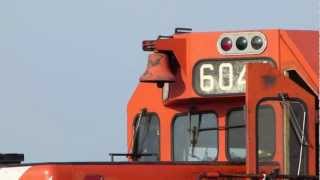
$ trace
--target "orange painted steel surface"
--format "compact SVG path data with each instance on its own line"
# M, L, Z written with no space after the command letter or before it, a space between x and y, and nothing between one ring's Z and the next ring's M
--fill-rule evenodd
M127 141L128 147L127 152L131 153L133 149L135 126L135 121L143 108L150 112L156 113L160 120L160 130L159 134L160 140L159 162L141 163L131 161L124 163L71 163L29 164L30 168L23 173L22 180L40 179L39 180L52 178L56 180L85 180L86 176L91 178L116 179L199 179L203 175L209 177L222 177L222 174L246 174L250 177L264 173L270 173L275 170L279 170L280 175L285 173L284 146L284 113L281 106L276 104L271 105L275 108L275 142L276 146L272 162L262 164L258 163L257 142L257 107L264 98L279 98L279 95L284 94L290 98L297 98L303 101L307 107L308 119L307 125L308 131L308 164L307 175L315 176L318 170L316 155L317 146L316 137L317 132L316 103L319 96L319 59L318 55L319 45L319 32L313 31L276 30L266 30L244 31L248 34L256 32L264 34L267 44L262 53L252 54L221 54L218 49L219 39L225 32L179 33L167 38L144 42L144 50L152 51L157 54L163 54L168 63L155 68L149 64L146 72L156 73L151 76L142 76L142 82L170 82L167 92L155 83L147 83L139 82L127 106ZM230 162L227 152L227 130L217 131L217 159L213 162L173 162L173 129L174 117L178 114L187 113L194 109L199 112L215 112L217 116L217 127L227 127L227 115L231 109L244 107L246 127L246 162L238 163ZM228 60L229 62L260 60L265 62L247 64L245 76L246 84L245 90L231 95L226 93L214 94L202 94L196 91L194 79L195 67L205 60L209 62L220 62ZM291 79L292 71L300 79ZM164 72L165 77L156 76ZM151 55L151 60L155 60L155 55Z
M244 166L236 165L194 164L193 165L173 164L168 163L148 164L122 163L118 164L102 164L98 165L92 164L87 164L79 165L81 164L67 165L58 164L48 165L36 165L31 169L24 174L21 180L39 179L43 180L51 178L49 177L54 177L54 179L77 180L84 180L85 176L90 175L99 175L103 176L105 180L110 179L134 179L138 180L161 179L195 179L202 174L206 172L216 172L223 167L224 172L229 172L239 173L243 172ZM45 173L38 173L40 172L47 172Z
M122 179L145 180L153 179L157 180L166 179L174 179L181 180L188 179L193 180L205 174L214 174L217 176L224 173L245 173L244 165L229 164L205 163L193 163L189 164L179 163L161 162L159 163L64 163L38 164L34 165L24 173L20 180L29 180L33 179L46 180L56 179L69 180L84 180L86 176L102 176L104 180L111 179ZM265 166L265 169L270 168L275 165L270 164Z

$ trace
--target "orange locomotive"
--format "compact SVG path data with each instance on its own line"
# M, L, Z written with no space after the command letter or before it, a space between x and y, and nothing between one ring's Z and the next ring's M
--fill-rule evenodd
M214 179L226 178L233 179L249 178L256 179L276 178L289 179L293 178L318 179L319 165L319 132L318 128L319 98L319 36L317 31L274 30L261 30L237 32L206 32L196 33L184 28L177 28L173 36L159 36L158 40L143 41L143 49L150 52L147 68L128 104L127 134L128 154L111 154L112 162L96 162L19 164L19 155L10 154L1 156L0 179L43 180L97 180L120 179ZM129 162L113 162L116 156L128 156Z

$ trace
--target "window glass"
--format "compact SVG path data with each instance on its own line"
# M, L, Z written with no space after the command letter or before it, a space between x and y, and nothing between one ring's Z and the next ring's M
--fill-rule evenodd
M227 135L228 155L230 160L235 161L245 161L246 155L246 126L244 110L242 109L235 109L237 110L232 110L229 114L227 118L227 128L226 126ZM260 105L257 110L258 135L258 151L259 161L265 161L272 160L274 154L275 146L275 114L272 106L264 105Z
M258 121L257 120L258 126L258 152L259 162L271 161L273 157L275 150L275 113L273 108L270 103L270 105L262 105L258 106L258 113L257 117Z
M285 153L285 164L287 172L293 175L300 175L307 174L307 151L308 143L307 138L308 134L307 123L307 112L303 104L299 102L295 101L282 101L282 105L284 106L285 110L285 118L286 116L284 128L285 132L285 141L284 145Z
M159 120L156 114L152 113L147 113L141 116L141 120L138 116L135 122L136 140L135 145L136 143L136 153L141 156L136 160L141 161L155 161L159 160L159 151L160 135L159 124ZM142 154L152 154L154 155L145 156Z
M176 161L212 161L216 159L217 153L217 116L213 113L192 113L192 115L181 115L176 117L174 121L173 128L173 147L174 155L173 159Z
M245 122L244 113L243 109L238 109L230 112L228 116L227 123L228 126L226 130L227 130L227 134L228 150L229 159L235 161L245 161L246 153L246 141Z

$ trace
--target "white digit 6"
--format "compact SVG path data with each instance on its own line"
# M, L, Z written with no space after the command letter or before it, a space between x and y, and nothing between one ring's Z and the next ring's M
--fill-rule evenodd
M214 86L214 80L212 76L210 75L205 75L204 71L206 70L204 69L214 70L213 65L209 64L203 64L200 68L200 88L202 91L209 92L213 90Z
M221 89L222 90L223 90L227 91L232 89L233 85L233 67L231 63L222 63L219 67L219 85ZM227 82L228 82L226 86L224 82L224 77L227 77ZM224 74L224 69L229 69L226 71L228 72Z

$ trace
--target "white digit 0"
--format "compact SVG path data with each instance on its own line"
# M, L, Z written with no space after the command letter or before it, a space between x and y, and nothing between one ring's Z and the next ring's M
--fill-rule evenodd
M221 89L227 91L232 89L233 83L233 67L231 63L221 63L219 67L219 85ZM225 79L227 79L227 86L224 82ZM223 70L226 69L226 71Z
M213 67L213 65L209 64L203 64L200 68L200 88L202 91L209 92L213 90L214 86L214 80L212 76L210 75L206 75L205 73L205 69L211 70L215 69Z

